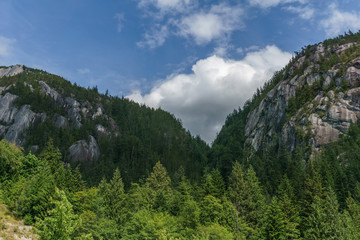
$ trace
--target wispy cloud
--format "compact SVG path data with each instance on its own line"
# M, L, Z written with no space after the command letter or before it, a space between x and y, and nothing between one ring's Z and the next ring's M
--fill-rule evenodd
M303 19L308 20L314 17L315 9L309 6L302 6L304 7L298 6L289 6L284 8L286 10L297 14Z
M153 6L159 10L163 13L176 12L180 12L184 11L188 7L194 4L194 1L190 0L139 0L138 6L141 8L146 8L150 6Z
M198 61L193 65L191 74L184 74L178 73L170 75L169 77L151 90L148 94L142 95L140 91L134 91L128 98L140 103L144 103L155 108L160 107L174 114L181 119L185 127L191 131L193 135L199 135L210 144L221 129L227 115L240 106L251 97L253 92L267 80L277 70L281 69L291 58L291 54L283 51L275 46L268 46L263 49L247 53L243 59L239 60L232 60L213 55L209 57Z
M360 14L357 12L348 12L342 11L338 9L337 5L333 4L332 3L329 7L329 14L326 18L321 21L320 20L320 25L325 31L327 35L332 37L343 33L348 31L349 30L355 31L356 32L360 30Z
M124 14L122 13L117 13L114 18L117 19L117 31L120 32L121 32L124 26L123 24L124 22Z
M15 39L11 39L0 35L0 56L5 57L7 57L11 55L13 48L13 46L16 41Z
M299 3L303 4L308 2L308 0L248 0L249 4L253 6L258 6L262 8L265 8L274 7L281 4L294 3Z
M77 70L78 74L84 75L85 74L90 73L90 70L87 68L81 68Z
M165 41L169 34L168 27L167 25L163 25L157 24L149 31L144 34L144 40L137 42L137 46L141 47L145 47L154 48L158 47L164 44Z

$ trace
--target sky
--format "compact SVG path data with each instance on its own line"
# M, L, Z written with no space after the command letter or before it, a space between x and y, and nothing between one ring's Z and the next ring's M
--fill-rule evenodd
M92 87L97 86L100 92L108 90L111 95L128 98L139 103L155 108L161 108L175 115L194 136L198 135L210 145L224 123L227 115L242 106L265 81L269 80L274 72L284 67L296 51L307 45L317 43L348 31L357 32L360 28L360 1L356 0L161 0L64 0L60 1L40 0L0 0L0 65L7 66L15 64L21 64L59 75L72 82L84 87Z

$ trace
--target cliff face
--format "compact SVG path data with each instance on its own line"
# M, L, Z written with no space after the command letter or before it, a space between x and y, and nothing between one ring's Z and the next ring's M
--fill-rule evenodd
M274 141L282 141L291 152L298 144L305 143L311 146L316 150L332 141L337 140L341 134L346 133L351 123L356 123L360 117L360 43L353 42L344 44L338 44L326 46L322 43L309 47L279 73L282 80L272 89L266 95L257 107L248 114L245 130L246 141L245 145L250 146L257 150L262 146L268 146L275 143Z
M102 105L93 106L88 102L81 103L74 98L69 97L65 97L60 94L43 81L37 81L38 86L34 86L27 82L23 82L25 88L34 93L34 88L38 87L40 94L47 96L54 100L55 105L63 109L64 115L53 114L49 115L45 112L34 112L31 105L26 104L19 106L15 103L19 96L6 92L16 85L15 83L10 83L4 86L0 87L0 135L10 142L14 142L19 146L24 146L28 128L43 122L50 118L56 128L81 128L82 124L81 122L87 118L102 117L110 121L108 117L101 112ZM89 144L84 140L79 140L69 147L68 152L70 160L76 161L93 160L97 161L101 153L96 140L93 136L89 135ZM21 65L17 65L4 68L0 68L0 82L2 77L12 77L25 72L25 68ZM114 134L118 134L116 130L116 124L113 128L108 130L103 125L98 125L96 129L100 128L102 132L114 132ZM35 145L30 148L34 151L39 148Z
M98 93L97 88L83 88L71 83L60 77L43 71L17 65L9 67L0 67L0 138L4 138L36 154L42 151L50 139L61 152L65 161L75 166L79 166L84 176L90 181L95 182L100 181L103 176L111 176L115 168L119 168L126 183L133 182L146 175L149 169L159 160L166 166L170 174L174 174L181 167L191 170L188 175L191 179L200 178L207 163L207 156L208 146L201 139L192 137L174 116L160 109L153 109L126 99Z

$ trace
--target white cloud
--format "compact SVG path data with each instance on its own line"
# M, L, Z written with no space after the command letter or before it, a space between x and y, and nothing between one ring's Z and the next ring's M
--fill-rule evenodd
M162 12L179 11L183 11L187 6L191 5L192 0L140 0L138 5L142 8L152 5L158 9Z
M0 56L6 57L10 56L13 48L13 44L15 43L15 39L6 38L6 37L0 35Z
M137 46L141 47L145 47L147 46L150 48L155 48L160 46L164 44L165 41L169 34L168 26L166 25L160 25L158 24L154 26L152 30L145 33L144 36L144 40L139 42L137 42Z
M250 5L257 6L262 7L260 8L265 8L274 7L281 4L292 3L297 2L302 4L307 2L307 0L248 0L250 4Z
M242 16L245 12L239 7L233 6L229 6L225 4L221 4L217 5L213 5L208 12L203 11L198 13L192 14L183 18L178 24L179 30L180 30L179 34L182 36L189 37L189 36L194 37L197 44L202 44L207 43L215 39L226 37L226 34L229 34L233 31L244 27L242 20Z
M117 24L117 31L120 32L122 31L123 27L124 18L124 14L120 13L117 13L114 18L117 19L118 23Z
M285 8L286 10L297 14L302 18L306 20L307 20L311 19L314 15L315 11L314 9L308 6L303 7L299 7L289 6Z
M330 14L329 14L328 18L324 19L320 22L320 26L323 27L327 35L332 37L343 33L348 31L349 30L356 32L360 29L360 14L355 12L343 12L337 9L336 5L333 4L329 6L329 10Z
M175 74L168 76L166 80L154 88L147 95L142 95L140 91L134 91L128 98L155 108L159 107L172 113L177 117L181 119L185 128L189 129L194 135L199 135L208 143L212 142L224 123L226 116L236 108L243 105L245 101L251 97L256 88L262 85L275 71L280 69L288 62L291 57L290 53L284 52L275 46L268 46L265 48L254 52L250 52L241 60L237 61L222 58L214 55L196 62L192 68L193 73L189 74Z

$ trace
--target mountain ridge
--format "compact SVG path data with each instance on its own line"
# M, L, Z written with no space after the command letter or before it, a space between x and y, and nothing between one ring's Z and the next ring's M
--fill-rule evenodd
M0 86L0 134L9 141L21 146L26 150L35 153L41 152L47 141L53 139L55 144L61 151L65 160L75 166L79 164L86 176L96 175L97 182L104 175L108 177L117 166L122 169L125 181L128 175L129 182L146 175L148 170L156 161L161 160L168 168L170 173L174 174L180 167L194 169L189 174L193 178L199 178L207 160L205 152L208 147L200 138L192 137L174 116L160 109L155 109L137 104L124 98L120 98L98 93L97 88L86 89L73 84L58 76L39 70L28 68L22 65L0 68L1 77ZM98 165L103 165L102 171L97 171Z

